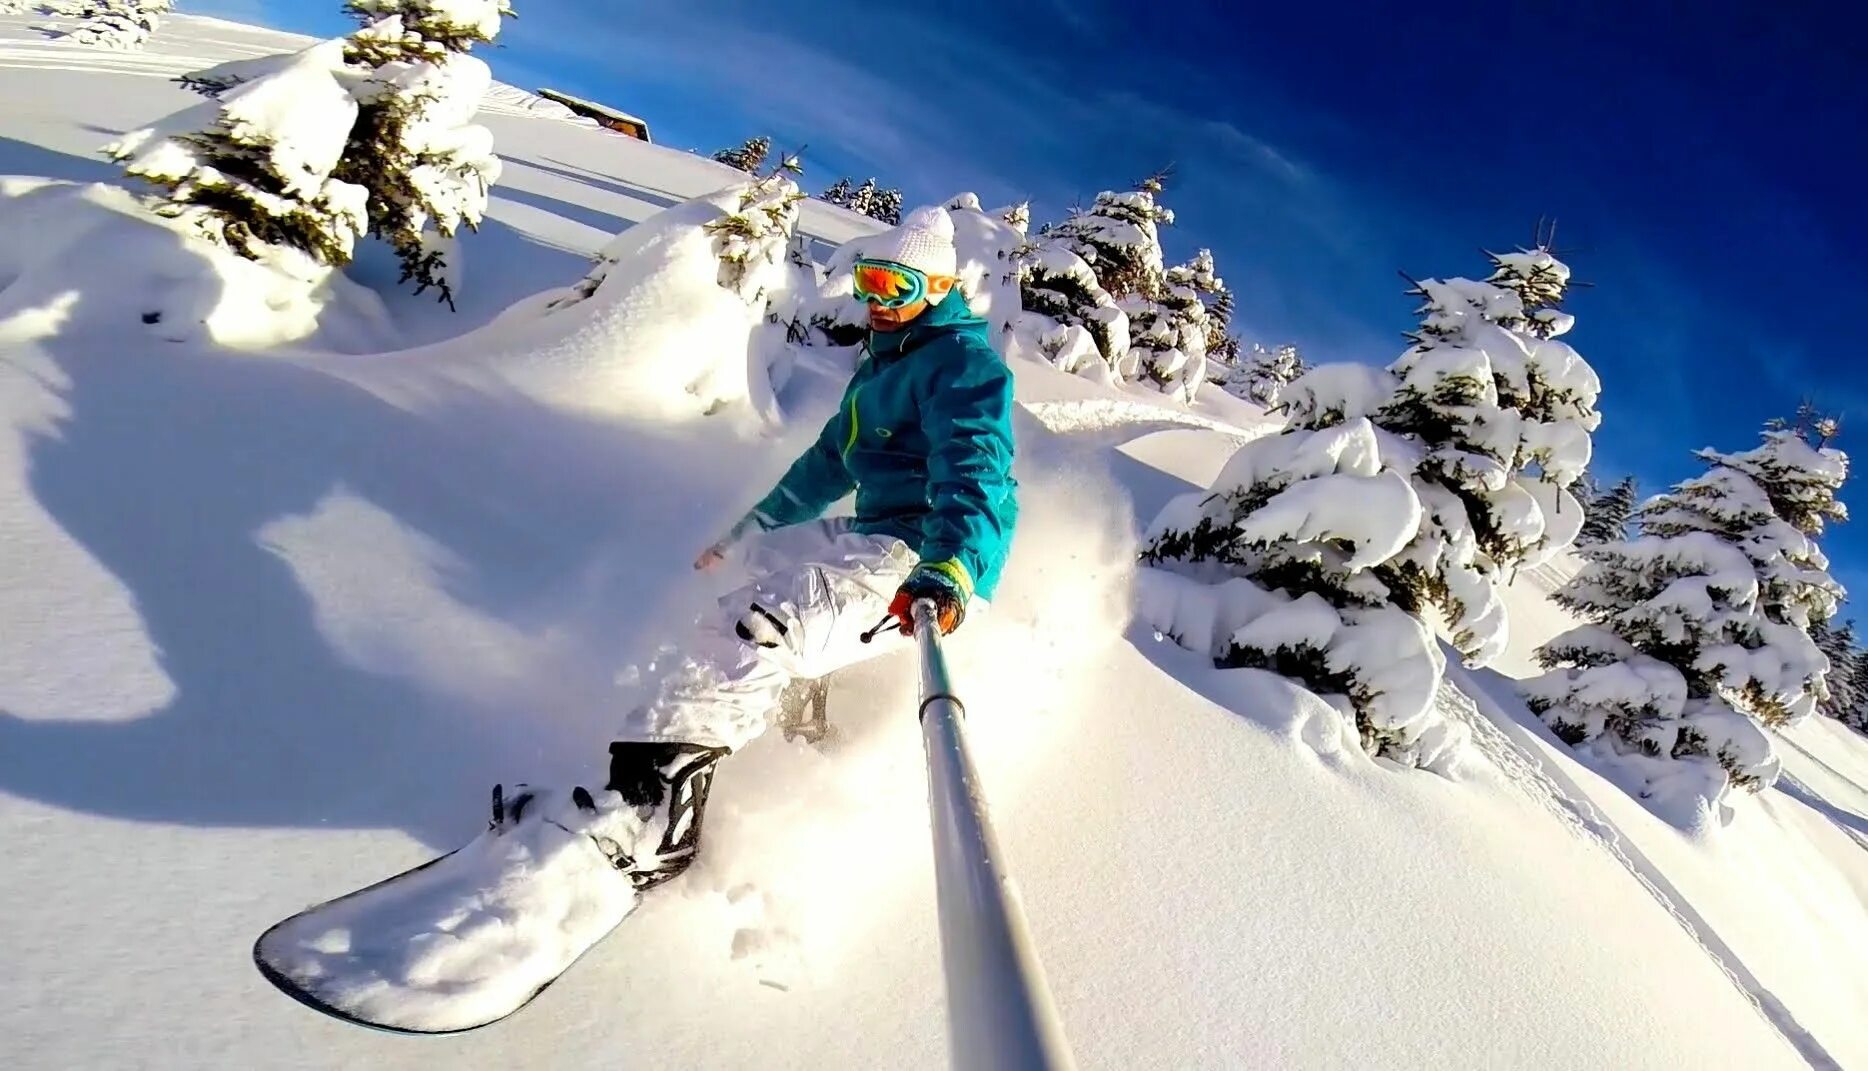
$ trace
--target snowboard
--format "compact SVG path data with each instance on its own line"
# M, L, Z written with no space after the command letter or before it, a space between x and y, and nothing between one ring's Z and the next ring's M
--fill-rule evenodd
M260 973L286 994L316 1010L349 1023L403 1034L450 1035L491 1025L522 1009L632 913L641 896L585 831L555 822L533 823L521 837L495 826L467 845L371 885L311 907L270 927L256 941L252 954Z

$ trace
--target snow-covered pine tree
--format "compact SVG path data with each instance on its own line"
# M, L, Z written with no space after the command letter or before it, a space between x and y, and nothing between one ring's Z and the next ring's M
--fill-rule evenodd
M1129 192L1102 191L1088 210L1075 213L1045 233L1089 263L1101 287L1117 300L1137 296L1151 300L1158 296L1166 272L1158 227L1174 222L1174 213L1157 202L1166 177L1164 172L1147 178Z
M1857 676L1861 666L1861 654L1855 642L1852 621L1837 626L1828 621L1815 621L1810 631L1813 640L1829 661L1829 670L1825 679L1826 693L1818 699L1817 710L1820 714L1846 721L1849 715L1860 708L1868 696L1863 687L1866 682Z
M1230 331L1234 310L1234 296L1222 279L1213 275L1207 288L1201 292L1206 305L1206 350L1209 360L1226 365L1237 366L1242 342ZM1201 254L1210 259L1210 252L1202 249Z
M776 266L791 266L787 256L804 196L790 178L782 173L769 176L747 186L733 209L704 227L714 237L714 250L721 264L719 286L741 297L750 308L764 308L774 283L783 273Z
M1114 383L1130 351L1130 324L1126 313L1100 285L1090 265L1063 245L1044 237L1025 243L1014 257L1020 292L1020 334L1042 359L1066 371Z
M1638 485L1635 477L1629 475L1607 489L1601 490L1590 498L1585 508L1585 520L1577 538L1578 545L1594 545L1627 539L1629 525L1638 502Z
M873 218L892 227L900 223L903 204L903 192L895 187L879 191L872 200L868 215Z
M1224 285L1214 273L1211 252L1202 249L1192 261L1167 270L1163 275L1154 301L1136 295L1122 300L1130 318L1132 351L1136 352L1139 372L1156 388L1190 404L1207 374L1208 310L1202 296Z
M162 15L172 9L172 0L90 0L75 7L73 13L81 22L59 36L77 43L97 47L130 50L141 48L156 27Z
M700 228L711 238L710 249L718 263L717 285L743 299L749 308L765 310L769 293L779 289L796 264L796 224L803 195L788 175L777 174L747 181L698 199L689 205L710 205L710 217ZM627 231L612 239L611 246L600 253L584 278L546 306L551 311L573 307L595 296L605 285L620 256L640 256L640 236Z
M1015 230L1022 234L1028 233L1030 220L1030 207L1028 201L1021 201L997 210L996 215Z
M1228 380L1226 388L1229 392L1269 408L1276 407L1286 386L1307 370L1295 344L1284 344L1270 349L1255 343L1239 363L1237 373Z
M1391 587L1381 575L1423 527L1422 503L1398 459L1416 452L1369 421L1365 413L1394 388L1387 373L1355 364L1321 368L1304 382L1308 400L1282 433L1248 442L1229 460L1209 490L1174 499L1151 526L1142 561L1169 575L1144 572L1140 611L1155 628L1224 667L1260 667L1293 678L1345 710L1367 751L1411 765L1431 765L1453 737L1433 712L1433 696L1445 668L1438 644L1419 618L1406 590Z
M360 109L336 177L369 189L369 232L395 249L405 281L415 281L417 293L436 287L440 300L454 307L448 248L461 226L476 230L502 166L493 150L490 130L471 121L493 79L486 63L466 53L474 44L491 42L511 9L507 0L348 0L346 10L366 23L346 40L346 63L363 74L354 88Z
M750 174L757 174L763 166L766 157L770 150L772 142L770 136L759 136L748 139L739 146L718 151L713 155L712 159Z
M228 90L222 99L179 114L161 125L137 130L106 146L103 152L126 165L126 171L165 190L154 207L159 214L181 220L202 236L252 260L303 257L317 265L338 266L349 261L356 240L367 227L367 190L335 175L358 111L344 63L344 40L323 42L290 57L269 73Z
M1205 627L1188 628L1189 585L1167 585L1173 596L1148 609L1157 626L1211 652L1221 664L1264 666L1301 680L1320 694L1344 694L1368 749L1415 762L1434 735L1430 703L1444 666L1421 614L1437 606L1469 663L1484 664L1505 646L1505 618L1498 592L1512 567L1570 543L1581 520L1580 506L1567 491L1587 464L1598 381L1582 358L1553 336L1570 326L1561 314L1531 318L1512 287L1458 279L1417 284L1425 318L1412 347L1387 371L1340 363L1311 370L1285 388L1283 404L1291 415L1284 433L1248 444L1230 461L1209 493L1176 500L1153 525L1144 559L1193 580L1220 581L1220 594L1205 596ZM1542 249L1493 259L1528 279L1567 278L1568 271Z
M851 211L866 216L871 215L875 207L878 190L876 180L870 177L859 185L851 194L845 206Z
M1813 447L1791 430L1766 430L1762 447L1740 453L1699 452L1709 469L1641 507L1642 538L1583 548L1585 569L1556 599L1592 623L1560 636L1538 652L1550 672L1525 687L1532 706L1566 740L1636 768L1652 793L1676 794L1655 786L1669 781L1694 798L1716 804L1730 786L1757 790L1774 781L1778 767L1765 728L1794 722L1818 708L1830 666L1809 630L1832 616L1842 593L1810 535L1842 513L1833 495L1847 476L1847 457L1832 448ZM1654 759L1682 760L1687 772L1652 765Z
M1582 523L1582 508L1569 491L1590 459L1599 381L1591 367L1566 343L1528 330L1533 325L1553 335L1569 329L1571 318L1552 309L1529 310L1512 287L1458 278L1419 282L1411 292L1423 299L1421 327L1409 336L1415 343L1390 367L1399 387L1374 418L1378 425L1418 442L1425 452L1411 473L1428 518L1390 581L1443 612L1459 650L1472 665L1483 665L1502 651L1508 637L1500 590L1518 565L1536 563L1572 543ZM1539 281L1568 278L1569 270L1544 249L1493 256L1496 279L1506 272ZM1561 294L1540 289L1539 301Z
M1861 697L1853 710L1843 712L1840 719L1857 731L1868 735L1868 650L1858 651L1852 662L1852 679L1857 682Z
M844 176L817 196L827 203L841 207L847 207L853 194L853 190L851 180Z

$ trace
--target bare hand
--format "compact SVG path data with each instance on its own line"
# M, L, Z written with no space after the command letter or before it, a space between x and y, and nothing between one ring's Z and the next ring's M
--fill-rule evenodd
M707 571L719 565L724 559L724 552L716 545L708 548L698 556L693 566L696 571Z

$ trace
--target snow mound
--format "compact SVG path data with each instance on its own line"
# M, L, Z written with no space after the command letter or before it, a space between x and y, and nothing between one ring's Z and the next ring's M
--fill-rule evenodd
M318 335L331 348L354 351L379 348L393 332L379 298L338 276L314 273L302 277L190 239L184 224L153 217L128 191L102 184L77 184L30 178L0 178L0 320L76 294L85 307L80 330L105 330L177 343L209 341L240 349L261 349Z
M663 211L620 234L600 254L598 264L580 285L522 301L485 329L441 345L397 355L393 371L352 370L353 377L374 388L395 388L437 378L507 389L556 408L608 416L630 416L674 424L728 410L769 417L775 410L771 370L789 359L783 328L767 322L768 305L787 297L793 287L786 251L796 228L798 194L791 182L781 178L738 184Z

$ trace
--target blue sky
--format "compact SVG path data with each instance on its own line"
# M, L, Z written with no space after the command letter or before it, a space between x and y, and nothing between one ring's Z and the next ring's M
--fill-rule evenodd
M1589 288L1571 297L1579 325L1570 338L1605 381L1597 471L1638 474L1650 491L1695 472L1692 448L1746 449L1767 417L1788 414L1805 395L1868 429L1868 367L1859 322L1868 309L1868 223L1863 214L1868 16L1840 3L1569 4L1270 4L1242 15L1237 4L1066 0L887 7L785 2L514 0L519 15L487 57L500 78L531 89L546 84L643 115L664 145L710 151L759 132L806 150L807 186L873 174L922 201L975 189L988 204L1030 198L1037 223L1172 162L1170 254L1213 247L1249 338L1298 342L1311 359L1392 360L1413 320L1400 277L1481 273L1480 249L1524 244L1542 215L1558 219L1558 245ZM209 0L183 8L324 35L348 30L335 0ZM1843 581L1868 593L1868 516L1825 539Z

